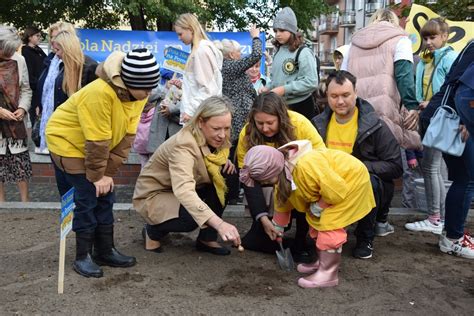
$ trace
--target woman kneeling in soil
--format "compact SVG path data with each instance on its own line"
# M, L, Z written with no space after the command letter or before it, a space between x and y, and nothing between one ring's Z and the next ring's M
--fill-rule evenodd
M196 250L208 252L217 255L230 255L230 250L217 244L217 232L223 241L233 241L236 246L240 244L240 237L237 228L221 219L226 201L225 196L227 190L223 174L231 174L235 172L235 166L228 160L230 143L231 113L231 105L230 100L224 97L211 97L203 101L190 121L182 130L169 139L159 147L142 170L136 184L133 200L133 204L137 212L141 214L148 223L142 231L145 242L145 249L151 251L158 252L162 251L160 240L170 232L188 232L200 227L200 232L196 241Z
M347 240L347 234L344 228L364 217L375 206L375 202L371 187L370 176L364 164L352 156L340 151L321 148L317 149L311 149L311 145L307 140L291 142L278 150L272 147L262 145L251 148L245 156L244 165L240 172L240 179L246 186L253 186L254 181L266 184L277 184L275 195L275 213L272 221L277 233L270 238L275 239L281 236L290 219L290 215L293 208L306 213L306 219L310 226L310 236L314 239L319 258L316 262L309 264L299 264L296 269L302 273L314 273L298 280L298 285L305 288L322 287L330 287L338 285L338 269L340 265L342 246Z
M301 114L288 110L285 100L273 92L267 92L260 95L255 99L249 114L249 122L245 125L240 133L237 150L237 155L239 167L243 166L245 153L251 148L258 145L267 145L277 148L295 140L309 140L314 149L325 148L325 144L312 123ZM246 249L274 254L278 247L277 243L268 238L273 234L274 229L271 221L274 207L272 202L273 186L257 184L251 188L243 185L246 200L253 222L249 231L242 239L242 246ZM306 241L309 228L304 212L299 212L295 210L292 215L296 220L296 229L294 241L291 247L292 254L295 261L309 263L313 261L314 255L313 247L308 247Z
M75 187L74 200L75 204L73 226L76 236L76 259L73 265L75 271L86 277L101 277L104 273L97 264L119 267L129 267L135 265L137 259L119 253L115 248L113 238L114 219L112 210L115 199L113 177L127 157L136 132L140 117L151 90L159 84L159 67L153 55L147 49L137 49L128 53L114 52L97 69L98 79L76 92L53 113L46 128L46 140L54 164L57 184L60 194L64 195L70 188ZM94 248L91 259L91 248Z

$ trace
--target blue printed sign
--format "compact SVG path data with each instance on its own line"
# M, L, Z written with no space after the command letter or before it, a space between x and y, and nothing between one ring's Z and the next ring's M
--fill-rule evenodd
M164 61L162 67L174 72L184 74L184 72L187 60L190 54L187 52L178 49L173 47L167 47L164 52L165 56L164 57Z
M62 239L66 238L67 234L72 230L73 210L75 206L74 201L74 188L72 188L62 196L61 201L61 209L60 224L61 228L60 237Z
M168 32L162 31L158 32L148 31L133 31L111 30L77 29L81 42L81 47L86 55L99 62L104 61L108 55L114 51L120 51L127 52L136 48L146 48L152 52L160 65L163 65L165 60L165 51L169 46L182 51L190 52L190 46L182 44L175 32ZM235 40L241 45L241 52L243 57L251 53L252 39L248 32L210 32L208 34L211 40L221 40L225 38ZM265 33L259 34L263 44L263 51L265 51ZM264 65L264 61L262 56L262 65Z

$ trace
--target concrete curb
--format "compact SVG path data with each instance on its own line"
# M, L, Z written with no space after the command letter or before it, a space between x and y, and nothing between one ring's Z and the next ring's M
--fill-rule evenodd
M25 203L21 202L5 202L0 204L0 213L7 213L13 211L27 212L42 211L60 211L60 203L56 202L29 202ZM402 216L402 217L415 215L420 216L427 214L417 209L405 208L390 208L390 216ZM244 211L244 207L241 205L230 205L225 208L224 215L226 217L245 217L247 216ZM129 212L134 211L133 205L130 203L114 203L114 211L119 212ZM468 217L474 217L474 211L472 208L468 214Z

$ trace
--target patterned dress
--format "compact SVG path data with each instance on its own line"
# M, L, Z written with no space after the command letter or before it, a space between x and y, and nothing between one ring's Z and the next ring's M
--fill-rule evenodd
M239 134L246 121L256 94L250 79L246 73L247 70L259 61L262 55L262 41L257 37L252 40L252 50L251 54L238 60L224 59L223 63L222 72L223 81L222 94L230 98L233 104L234 110L232 121L231 141L234 143L238 140Z

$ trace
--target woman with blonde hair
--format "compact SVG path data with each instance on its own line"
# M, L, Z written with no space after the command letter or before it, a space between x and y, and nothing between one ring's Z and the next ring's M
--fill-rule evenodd
M80 46L80 42L71 24L64 22L58 22L50 27L49 33L51 41L52 52L45 61L46 66L38 82L36 97L41 116L40 131L40 145L35 152L42 154L49 154L45 138L45 131L46 125L51 115L57 107L66 101L70 96L89 83L96 79L95 71L98 64L89 57L83 54Z
M186 45L191 45L191 53L186 64L184 77L182 81L176 80L171 80L170 83L182 88L183 94L181 104L181 120L186 123L190 118L194 116L196 110L203 100L209 97L222 94L222 78L221 71L223 60L222 54L209 39L197 18L192 13L186 13L179 16L174 25L176 33L181 41Z
M236 245L240 245L240 237L237 228L221 219L226 203L226 195L227 189L224 177L235 172L235 166L228 160L230 143L229 139L230 135L232 106L228 98L214 96L203 101L196 111L193 117L184 128L170 138L158 148L142 170L137 180L133 198L133 204L138 213L143 216L147 223L142 232L145 250L161 253L162 249L160 241L171 232L189 232L199 227L200 231L196 241L196 247L198 251L208 252L217 255L230 255L230 250L217 243L217 234L221 237L223 241L231 241Z
M354 34L346 56L340 68L348 71L358 78L357 85L358 95L373 105L375 110L387 124L401 146L406 149L421 149L421 140L416 130L418 119L418 101L416 100L413 63L412 45L407 33L399 26L399 20L396 14L389 8L378 9L372 16L369 25Z
M72 34L77 35L74 27L71 23L60 21L51 25L48 30L48 35L50 43L51 45L56 35L61 31L66 31Z

